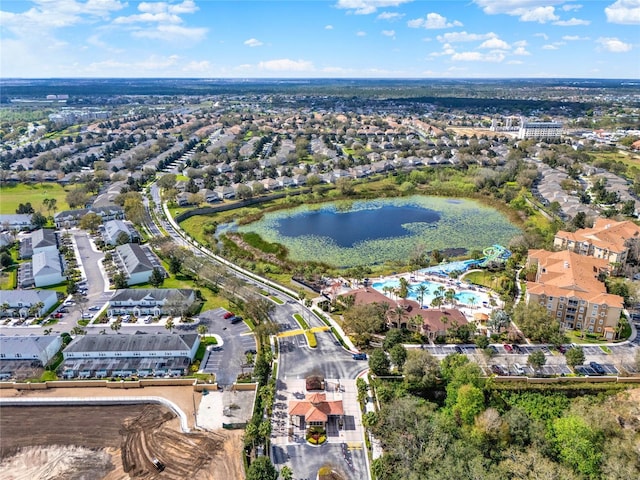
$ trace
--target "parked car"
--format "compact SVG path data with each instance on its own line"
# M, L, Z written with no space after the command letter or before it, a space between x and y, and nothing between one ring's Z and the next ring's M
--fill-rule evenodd
M463 354L463 349L459 346L455 346L454 349L456 353Z
M354 353L351 357L355 360L367 360L367 356L366 353L358 352L360 353Z
M87 312L86 312L82 314L82 318L85 319L91 319L93 315L91 313Z
M223 317L224 319L228 319L233 317L236 315L232 312L226 312Z
M257 350L252 348L250 349L245 350L245 355L250 354L255 355L257 354Z
M515 352L515 353L522 354L523 352L523 350L519 345L515 344L511 346Z
M507 353L512 353L513 351L513 347L509 344L504 344L503 346Z
M63 313L59 312L58 312L54 314L53 317L59 319L64 317Z
M239 316L234 316L230 321L231 324L235 324L239 323L243 321L243 317Z
M63 303L64 306L72 306L76 305L76 302L71 300L68 300Z
M602 365L597 362L593 361L588 365L597 373L597 374L602 375L606 373L606 372Z
M92 306L87 310L92 311L97 311L101 309L101 307L96 305L97 306Z
M517 375L525 375L526 373L523 366L519 364L514 364L513 368Z
M489 345L487 348L494 354L498 354L499 353L497 348L493 345Z
M490 367L492 372L497 375L507 375L507 373L501 366L497 365L491 365L491 367Z

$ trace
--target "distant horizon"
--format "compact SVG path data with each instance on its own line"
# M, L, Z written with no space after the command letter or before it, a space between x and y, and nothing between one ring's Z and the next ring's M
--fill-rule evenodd
M291 0L248 1L202 0L129 1L118 0L3 0L0 6L0 75L5 78L36 79L69 78L279 78L415 79L532 78L596 78L629 79L640 78L639 56L640 0L336 0L297 1Z
M124 76L102 77L65 77L61 76L57 77L4 77L0 76L0 82L14 80L27 81L50 80L194 80L215 81L219 80L228 81L284 81L288 82L303 81L330 81L335 80L356 81L420 81L429 80L442 81L459 80L463 81L484 80L577 80L587 81L591 80L604 81L635 81L640 82L640 77L636 78L630 77L565 77L561 76L537 77L192 77L148 76L130 77Z

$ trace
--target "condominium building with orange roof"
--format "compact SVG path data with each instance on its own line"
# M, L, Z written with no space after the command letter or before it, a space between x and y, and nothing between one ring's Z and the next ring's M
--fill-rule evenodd
M607 259L584 256L567 250L556 252L541 250L530 250L528 254L527 266L536 265L535 276L532 269L527 279L526 298L527 303L535 302L547 308L550 314L557 319L564 329L582 330L602 336L609 340L613 340L623 307L623 297L607 293L605 284L600 280L600 275L608 271L609 263Z
M616 221L604 218L598 218L595 222L593 227L577 230L576 232L558 231L554 238L554 245L555 249L568 250L583 255L606 260L617 268L627 263L631 246L629 240L640 239L640 227L631 221Z

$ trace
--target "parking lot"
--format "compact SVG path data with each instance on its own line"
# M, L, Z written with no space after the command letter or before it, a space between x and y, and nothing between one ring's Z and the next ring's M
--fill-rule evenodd
M232 324L230 320L223 317L228 311L219 307L218 309L208 311L200 313L200 323L208 325L209 332L220 336L223 341L221 346L210 349L203 359L200 370L204 373L215 373L217 384L226 386L231 385L242 371L248 372L251 367L243 367L246 363L246 351L257 349L254 337L244 322Z

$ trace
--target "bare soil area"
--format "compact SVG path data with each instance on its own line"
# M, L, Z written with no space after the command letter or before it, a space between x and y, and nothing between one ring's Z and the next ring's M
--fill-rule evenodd
M0 415L0 480L88 480L161 479L182 480L192 478L211 480L242 479L244 475L242 460L242 431L233 431L181 433L176 415L161 405L128 405L124 406L16 407L1 407ZM165 466L164 472L159 472L151 462L155 458Z

